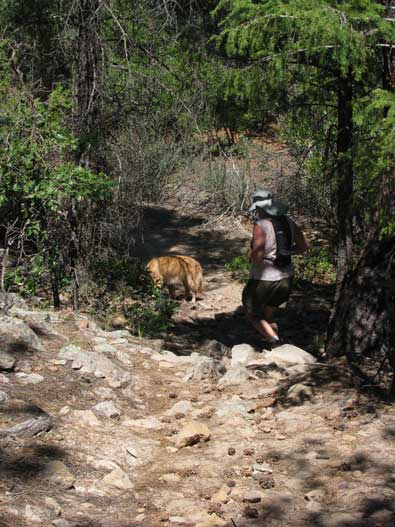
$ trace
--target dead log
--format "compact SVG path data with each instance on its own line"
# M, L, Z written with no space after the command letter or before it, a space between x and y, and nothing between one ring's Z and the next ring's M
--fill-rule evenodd
M9 428L0 429L0 438L9 437L20 437L25 438L32 437L40 433L49 431L52 427L52 417L40 408L34 405L30 405L17 408L13 407L9 408L9 405L1 405L1 411L5 413L10 413L14 415L21 413L31 414L30 418Z

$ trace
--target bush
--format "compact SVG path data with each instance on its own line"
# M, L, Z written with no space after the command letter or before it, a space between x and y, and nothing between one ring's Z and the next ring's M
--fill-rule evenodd
M229 263L227 263L224 267L226 270L231 272L231 276L241 282L245 282L248 279L250 266L250 262L246 255L235 256Z
M303 281L308 281L317 284L330 284L335 282L336 278L336 271L333 259L328 248L312 247L307 254L302 257L294 257L293 259L295 270L296 286Z
M89 291L85 292L86 297L90 292L94 299L90 306L90 311L106 323L117 313L121 313L127 319L127 326L134 335L155 337L169 330L173 325L172 319L177 303L170 299L166 293L155 285L142 262L137 259L117 258L98 261L92 271L93 282Z

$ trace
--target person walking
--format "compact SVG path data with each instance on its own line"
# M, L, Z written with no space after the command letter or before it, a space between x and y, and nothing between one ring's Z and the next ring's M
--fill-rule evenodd
M274 344L280 342L278 326L273 320L273 316L275 308L286 302L292 290L294 269L291 259L292 254L303 254L308 250L309 244L302 230L292 219L287 216L287 208L281 201L275 200L272 192L263 188L252 195L253 203L248 212L256 212L256 220L254 224L250 256L251 266L249 279L242 293L242 302L248 318L254 327L264 338L267 343Z

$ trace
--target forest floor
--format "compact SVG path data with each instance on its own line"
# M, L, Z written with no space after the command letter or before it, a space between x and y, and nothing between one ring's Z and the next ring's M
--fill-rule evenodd
M193 188L162 206L147 210L147 221L140 252L146 259L162 254L185 254L197 258L204 268L206 287L204 297L194 305L181 298L172 331L162 340L137 339L126 332L106 332L84 316L65 311L34 314L25 310L14 311L13 317L29 322L41 344L20 350L16 364L0 373L0 388L6 400L0 406L1 429L31 417L33 407L38 406L53 418L52 430L30 437L0 437L0 526L117 527L212 527L224 525L231 527L293 526L298 527L393 527L395 523L395 408L376 395L356 388L353 375L344 364L330 365L319 362L333 292L329 286L304 286L296 289L286 309L279 311L278 320L283 341L308 351L319 360L313 364L303 362L274 364L265 360L268 352L239 309L242 287L224 269L224 264L247 248L250 228L240 222L207 214L206 196L195 194ZM231 347L241 344L251 345L238 350ZM231 370L235 378L224 382Z

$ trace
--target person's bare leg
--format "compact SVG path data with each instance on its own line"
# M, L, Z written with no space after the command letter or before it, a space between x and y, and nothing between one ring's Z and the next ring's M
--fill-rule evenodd
M273 318L274 308L270 306L265 306L263 310L265 320L269 323L275 334L278 338L278 331L279 333L278 325L277 323L272 321Z
M272 327L268 321L264 319L260 319L257 317L249 316L249 319L254 327L265 339L269 341L274 338L278 338L277 335Z

